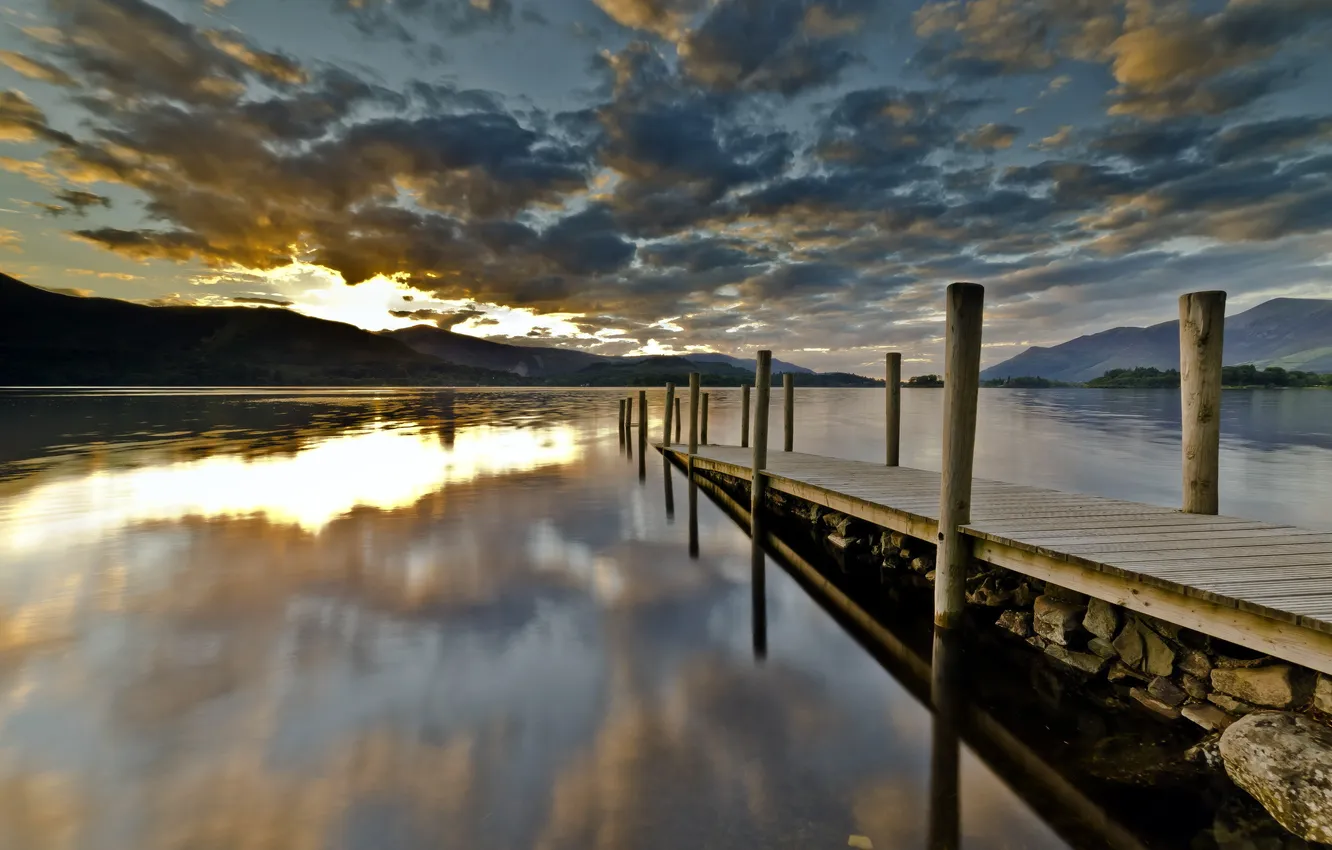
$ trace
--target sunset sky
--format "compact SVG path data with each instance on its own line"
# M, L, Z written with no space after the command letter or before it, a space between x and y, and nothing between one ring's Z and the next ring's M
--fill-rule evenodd
M707 348L741 355L761 346L813 369L877 370L884 348L906 351L909 374L938 368L943 285L963 279L987 284L986 363L1105 327L1170 320L1182 291L1225 288L1233 313L1277 295L1332 297L1332 10L1330 0L958 0L897 3L871 0L10 0L1 19L0 269L38 286L154 303L275 304L376 330L430 321L468 333L617 354Z

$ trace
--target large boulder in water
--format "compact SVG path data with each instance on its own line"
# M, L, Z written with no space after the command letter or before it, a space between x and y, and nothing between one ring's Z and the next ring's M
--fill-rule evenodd
M1303 716L1277 712L1256 712L1235 722L1222 733L1219 749L1227 773L1233 781L1256 799L1287 830L1309 841L1332 843L1332 729Z

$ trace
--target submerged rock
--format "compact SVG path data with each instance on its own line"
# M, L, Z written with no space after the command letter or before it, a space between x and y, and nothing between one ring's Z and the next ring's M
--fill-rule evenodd
M1309 841L1332 843L1332 730L1306 717L1278 712L1258 712L1235 722L1223 733L1219 749L1227 773L1233 781L1251 795L1287 830Z
M1312 684L1308 672L1283 664L1252 668L1216 669L1211 672L1211 682L1214 689L1254 705L1273 708L1287 708L1299 705L1308 699Z

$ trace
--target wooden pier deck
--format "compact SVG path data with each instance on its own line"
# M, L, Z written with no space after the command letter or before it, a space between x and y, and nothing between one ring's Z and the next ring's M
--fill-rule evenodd
M1332 534L1235 518L1183 512L1158 506L973 478L970 520L959 529L976 558L1332 675ZM938 540L941 476L935 472L791 452L770 453L762 474L770 488L930 543ZM694 468L750 481L753 454L749 448L704 444L693 456ZM686 445L656 446L682 465L690 458Z

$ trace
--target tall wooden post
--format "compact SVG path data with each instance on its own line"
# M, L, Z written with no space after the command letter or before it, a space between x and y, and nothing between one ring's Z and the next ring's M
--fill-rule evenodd
M675 395L675 384L667 382L666 387L666 394L664 412L664 421L663 444L669 446L672 441L672 419Z
M1206 291L1182 295L1179 301L1180 319L1180 356L1183 462L1183 512L1216 515L1219 510L1219 459L1221 384L1223 357L1224 317L1226 293L1221 291Z
M794 404L794 374L789 372L783 374L784 414L784 452L793 452Z
M700 442L703 446L708 444L708 429L709 407L709 400L710 394L705 392L702 396L700 436Z
M631 429L633 422L633 399L631 395L625 399L626 410L625 408L625 424L626 430Z
M970 521L971 496L983 318L984 287L973 283L952 283L947 290L943 445L940 514L936 560L935 603L935 624L945 628L960 627L965 604L965 578L972 550L958 529Z
M625 398L619 399L618 416L618 429L621 443L623 443L626 435L625 422Z
M681 397L676 397L674 404L674 415L675 427L674 442L678 445L681 441L682 419L681 405L682 403Z
M899 465L900 442L901 385L901 354L896 352L886 354L886 466L895 467Z
M746 383L742 388L741 434L740 445L743 448L749 446L750 401L750 386Z
M764 534L762 521L766 481L761 473L767 466L768 414L771 378L771 351L764 350L757 353L755 383L755 402L752 447L751 498L751 535L755 549L753 554L756 559L762 557L761 544Z

